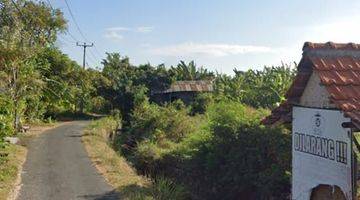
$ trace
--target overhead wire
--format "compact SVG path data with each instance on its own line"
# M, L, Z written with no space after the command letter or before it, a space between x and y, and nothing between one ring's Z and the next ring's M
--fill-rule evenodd
M67 34L72 38L74 43L76 43L78 41L76 37L67 29L65 30L66 34ZM51 1L50 0L46 0L48 4L52 10L56 10L55 9L52 5ZM69 40L65 39L66 38L61 36L63 35L58 35L61 37L65 40L66 40L71 43Z
M71 17L71 18L75 25L78 31L82 37L86 42L89 42L89 40L88 40L78 24L74 14L73 13L71 8L70 5L67 0L65 0L65 3ZM91 49L88 49L90 53L88 58L94 63L98 63L95 61L100 59L93 53ZM73 39L74 43L80 41L68 30L64 31ZM46 0L49 5L52 9L54 9L50 1L51 0Z
M67 0L64 0L65 3L71 17L74 22L75 25L80 34L86 42L89 42L81 30L80 27L77 22L73 13Z
M67 8L72 19L73 20L76 27L82 37L86 42L90 42L82 31L78 23L77 22L77 21L74 14L73 13L71 8L70 5L67 0L64 0ZM101 54L98 49L96 45L92 46L94 47L95 51L98 55L100 57L102 57ZM99 60L99 58L93 53L91 49L89 49L89 51L93 57L97 60Z

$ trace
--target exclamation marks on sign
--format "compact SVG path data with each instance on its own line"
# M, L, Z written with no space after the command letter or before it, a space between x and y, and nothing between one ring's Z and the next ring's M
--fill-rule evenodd
M342 163L347 164L347 143L339 141L336 141L336 146L337 162L338 162Z

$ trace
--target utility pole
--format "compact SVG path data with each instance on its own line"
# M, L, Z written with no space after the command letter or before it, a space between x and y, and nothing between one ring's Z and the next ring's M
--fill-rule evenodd
M85 69L86 59L86 48L89 47L93 47L93 43L89 44L86 44L86 42L83 42L82 44L78 42L77 41L76 45L79 46L83 47L83 69Z
M89 47L93 47L93 43L89 44L86 44L86 42L81 43L77 42L76 45L82 47L83 47L83 68L85 71L86 57L86 48ZM84 105L84 100L85 99L81 98L80 105L80 113L83 113ZM84 91L84 88L83 89ZM83 94L84 96L84 93Z

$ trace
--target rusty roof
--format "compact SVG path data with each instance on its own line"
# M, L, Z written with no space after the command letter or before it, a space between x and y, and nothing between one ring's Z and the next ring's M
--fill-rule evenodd
M349 43L345 44L334 43L330 42L326 43L315 43L305 42L303 49L303 56L298 68L298 73L292 85L286 95L287 101L272 111L271 115L263 120L263 124L273 124L280 121L285 122L291 122L291 111L292 105L299 103L300 98L313 71L316 71L320 79L322 85L324 85L330 96L329 101L335 105L336 107L344 112L346 117L350 117L355 123L360 125L360 44Z
M172 86L166 90L157 92L153 92L156 94L160 94L178 92L212 92L213 90L213 85L212 81L208 81L202 80L200 81L177 81L170 85Z

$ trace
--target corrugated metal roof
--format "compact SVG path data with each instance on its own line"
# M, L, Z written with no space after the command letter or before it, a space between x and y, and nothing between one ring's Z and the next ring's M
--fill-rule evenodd
M299 72L294 81L287 94L287 101L278 108L274 109L271 115L263 120L263 124L273 124L277 121L283 119L283 121L290 120L283 117L291 115L291 104L298 103L300 98L313 71L316 71L322 84L323 84L330 95L329 101L335 104L337 108L345 112L345 116L349 117L356 123L360 124L360 45L351 43L345 44L338 44L329 42L327 43L305 43L303 50L304 52L302 60L298 67Z
M177 81L172 84L169 89L163 91L155 92L153 93L158 94L168 93L179 92L212 92L213 90L213 86L212 81L207 81L201 80L203 81Z

